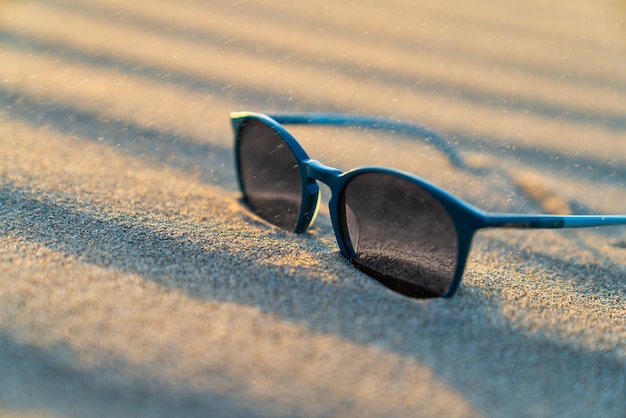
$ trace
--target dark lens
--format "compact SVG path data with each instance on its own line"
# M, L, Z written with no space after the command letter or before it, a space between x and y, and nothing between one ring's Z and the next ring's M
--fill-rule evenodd
M354 177L346 186L343 193L343 234L350 242L356 254L351 261L358 268L394 290L412 297L435 297L444 295L448 290L455 274L458 250L455 226L444 207L429 193L418 185L401 177L385 173L368 172Z
M291 231L295 230L298 220L302 197L302 187L298 164L291 150L281 137L269 126L259 120L249 120L244 122L239 132L237 155L239 170L239 174L245 198L251 210L264 219L280 227Z

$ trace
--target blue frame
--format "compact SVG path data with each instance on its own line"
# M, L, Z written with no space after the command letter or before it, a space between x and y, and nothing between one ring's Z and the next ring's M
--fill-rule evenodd
M310 158L298 142L282 125L293 124L307 124L354 127L391 131L420 138L432 144L447 156L454 165L462 169L467 168L465 162L454 146L444 137L431 129L420 125L389 119L371 116L335 114L331 113L287 113L265 114L245 111L231 113L230 117L235 134L235 161L240 189L244 190L239 173L238 151L239 143L239 130L245 121L253 119L261 121L270 127L279 134L291 150L298 164L302 183L302 204L298 222L295 228L294 233L303 233L313 222L319 206L320 194L318 180L327 185L331 191L331 198L329 202L330 217L341 254L351 262L355 256L355 252L342 233L340 216L342 212L340 205L340 197L346 184L354 177L365 172L373 172L393 174L416 184L433 195L448 212L456 229L458 244L458 262L454 278L448 290L442 297L447 298L452 296L460 285L473 237L478 230L495 227L532 229L593 227L616 225L626 225L626 215L556 215L534 214L488 213L477 208L431 183L421 178L409 173L389 168L372 166L362 167L345 172L325 165Z

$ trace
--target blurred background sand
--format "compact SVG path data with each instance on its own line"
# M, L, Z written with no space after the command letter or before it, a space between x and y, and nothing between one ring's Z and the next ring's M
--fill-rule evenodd
M6 416L538 416L622 417L626 408L626 230L622 227L574 231L486 231L476 238L461 289L452 300L412 301L389 291L348 265L338 253L325 208L311 232L298 237L275 229L252 216L238 202L228 112L238 110L320 111L372 114L419 122L446 134L481 175L457 170L428 144L388 133L311 127L290 128L314 158L343 169L369 164L393 166L421 175L488 211L626 214L626 8L617 1L473 1L439 4L423 1L256 2L236 1L6 0L0 3L0 415Z

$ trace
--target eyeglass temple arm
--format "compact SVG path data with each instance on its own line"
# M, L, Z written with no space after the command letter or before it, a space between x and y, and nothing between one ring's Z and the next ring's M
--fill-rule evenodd
M266 114L280 124L308 124L365 128L395 132L422 139L427 142L432 144L449 158L452 164L461 169L471 170L450 140L430 128L417 124L389 118L365 115L308 112L300 113L289 113ZM483 221L483 227L538 228L573 228L618 225L626 225L626 215L569 215L565 216L557 215L490 214L484 214Z
M592 227L620 225L626 225L626 215L569 215L565 216L557 215L534 215L512 214L486 214L484 217L484 227L534 228L569 228Z
M464 160L450 140L437 132L427 127L421 125L388 118L364 115L358 115L331 113L275 113L266 115L281 124L309 124L348 127L355 127L397 132L398 133L422 139L426 142L433 144L439 150L446 155L452 164L461 169L467 169L468 167Z

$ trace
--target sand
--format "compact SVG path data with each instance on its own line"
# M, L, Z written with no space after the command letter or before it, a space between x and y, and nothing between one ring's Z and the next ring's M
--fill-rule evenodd
M309 232L298 236L277 229L255 217L240 203L233 163L229 111L316 111L373 114L418 122L447 136L477 171L458 171L435 148L402 136L355 129L290 128L314 158L345 170L367 164L392 166L418 174L486 210L529 213L626 214L626 9L616 1L471 1L454 4L427 1L289 2L66 0L34 1L0 1L0 416L15 417L327 416L522 417L623 417L626 409L626 227L561 231L490 230L476 236L462 286L452 299L413 300L391 292L347 263L338 252L326 206Z

